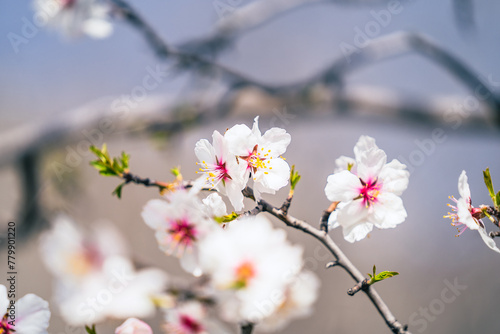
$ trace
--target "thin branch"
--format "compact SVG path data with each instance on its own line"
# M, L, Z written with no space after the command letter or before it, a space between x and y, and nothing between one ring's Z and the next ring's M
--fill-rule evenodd
M273 206L263 199L258 202L263 207L263 211L267 212L284 222L288 226L298 229L312 236L321 242L330 252L335 258L338 265L344 269L357 283L362 282L365 278L361 273L334 242L325 232L315 228L306 222L293 217L289 215L284 215L281 210ZM374 288L371 287L363 291L368 297L393 333L402 334L410 334L410 332L397 320L388 307ZM249 198L253 197L253 190L247 186L242 193Z
M241 334L251 334L253 330L254 326L252 323L249 323L241 325Z
M370 287L370 283L371 279L367 278L366 277L363 281L359 282L352 288L348 289L347 294L351 296L355 295L358 292L362 290L365 291Z
M337 207L337 206L340 202L336 201L338 202L332 202L328 208L328 209L324 211L320 221L320 229L322 230L326 233L328 233L328 221L331 214Z

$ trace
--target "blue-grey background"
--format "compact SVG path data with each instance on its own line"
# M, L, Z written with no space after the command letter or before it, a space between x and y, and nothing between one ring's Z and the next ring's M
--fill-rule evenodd
M323 192L327 176L333 172L335 159L340 155L352 155L352 148L361 134L372 135L391 158L424 157L411 165L410 186L403 196L408 213L408 220L395 230L375 230L369 238L355 244L345 243L339 230L330 233L362 272L369 272L374 263L382 270L397 270L401 275L378 285L378 290L399 320L409 324L412 333L498 333L500 321L497 316L500 294L498 285L500 257L485 246L477 233L468 230L459 238L454 237L456 231L443 216L447 211L448 195L457 195L457 180L462 169L468 172L474 204L490 204L482 179L482 170L490 166L494 184L500 187L500 150L498 129L488 123L470 127L465 124L454 130L450 124L422 124L386 116L375 116L355 110L344 116L323 113L280 120L274 118L272 109L294 108L278 103L268 106L261 121L263 131L273 125L284 127L293 136L286 157L303 175L290 213L315 224L328 204ZM127 94L142 81L148 67L159 63L137 32L119 21L111 38L103 40L82 39L68 40L53 31L41 29L15 52L7 37L9 33L21 34L23 19L33 20L30 1L3 0L0 4L0 129L2 137L17 127L54 121L76 108L99 98ZM321 3L287 13L256 29L241 35L232 49L219 59L223 63L261 81L271 83L291 83L308 77L342 55L339 46L342 41L352 45L356 27L363 29L373 18L369 11L387 8L385 4L371 6ZM454 1L415 0L403 3L403 12L392 17L389 25L381 29L380 36L402 30L424 33L464 61L479 75L500 81L500 25L498 18L500 3L494 0L473 1L475 27L473 32L462 33L454 15ZM79 223L88 224L100 218L110 219L123 229L137 257L177 275L182 275L175 259L164 257L156 247L153 235L140 219L140 209L156 193L147 189L128 187L121 202L109 195L118 180L102 179L85 162L64 179L74 191L65 201L50 191L43 195L49 206L69 211ZM315 240L290 229L290 239L305 244L308 264L322 279L321 293L313 317L295 322L282 333L389 333L388 328L364 295L348 297L345 292L353 283L341 269L324 270L323 252ZM368 85L390 89L400 96L425 101L438 96L453 96L463 99L473 95L445 71L420 56L409 55L366 67L347 76L347 88ZM194 144L200 138L209 138L214 129L221 131L237 123L251 124L253 116L243 112L235 116L197 128L176 136L166 143L114 133L104 137L112 152L128 151L132 156L132 166L139 174L167 180L170 167L181 164L187 177L194 177ZM130 1L166 40L175 45L207 34L220 19L211 1L202 0L140 1ZM35 237L18 248L19 296L32 291L49 300L52 290L50 276L41 265ZM0 217L3 225L15 218L18 210L19 182L12 166L0 170ZM192 83L181 76L162 83L147 99L170 100ZM439 302L447 283L456 281L465 287L451 304ZM51 159L63 160L68 145L61 143L60 150L47 158L43 178L52 179ZM79 333L65 325L54 311L49 333ZM437 127L444 132L440 143L434 142L425 154L417 143L428 142ZM287 193L283 192L269 200L278 205ZM430 307L436 310L426 319L421 312ZM110 332L119 322L113 322L99 332ZM153 323L159 333L158 318ZM7 255L2 253L2 267Z

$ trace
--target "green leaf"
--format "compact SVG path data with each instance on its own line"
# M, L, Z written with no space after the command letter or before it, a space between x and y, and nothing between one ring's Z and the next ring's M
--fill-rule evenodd
M348 163L347 168L348 171L351 171L352 167L353 169L354 163Z
M170 170L172 174L176 177L178 177L180 174L181 176L180 167L173 167L175 168L171 168L171 170Z
M295 171L295 165L292 165L292 167L290 175L290 179L291 189L294 190L297 184L300 180L301 176L298 172Z
M490 172L488 167L485 171L483 171L484 180L485 184L488 189L490 196L495 206L496 207L497 207L499 203L498 204L497 198L495 194L494 189L493 187Z
M370 278L371 279L369 283L370 285L383 280L394 276L399 275L399 273L398 272L390 271L384 271L378 274L376 274L376 267L374 264L373 269L373 275L369 274L368 275Z
M223 216L218 217L214 217L214 219L217 223L221 224L223 223L227 223L232 221L239 217L239 215L234 212L231 213L231 214Z
M125 184L126 183L122 183L116 187L112 194L112 195L116 195L119 199L121 199L122 189Z
M86 332L89 334L97 334L95 327L95 324L93 324L92 327L86 326L85 327Z
M123 169L128 169L129 167L129 163L130 155L129 155L124 152L122 152L121 159Z
M496 209L498 209L498 206L500 206L500 190L496 195L496 203L494 203Z

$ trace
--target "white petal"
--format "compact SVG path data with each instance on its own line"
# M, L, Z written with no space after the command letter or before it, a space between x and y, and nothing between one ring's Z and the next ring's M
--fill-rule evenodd
M401 195L406 189L408 185L409 181L409 177L410 173L406 169L406 165L402 164L398 160L394 159L389 163L384 166L379 175L379 179L383 186L383 191L393 192L396 195Z
M216 156L214 147L210 144L208 140L204 139L201 139L196 143L195 148L195 154L199 161L202 162L204 161L209 164L214 164L215 162L215 156Z
M370 149L370 150L363 152L356 158L357 166L357 175L366 182L368 182L378 177L382 169L386 165L387 157L384 151L380 149Z
M368 212L360 199L355 201L352 201L346 204L343 208L339 210L337 218L340 226L342 226L343 230L344 239L352 243L364 239L369 232L373 229L373 225L366 220L367 214Z
M147 202L142 211L141 215L146 224L153 229L157 229L163 227L166 222L164 218L169 216L169 208L168 203L164 201L159 199L155 199Z
M7 290L5 286L4 285L0 285L0 314L4 314L4 313L7 309L9 305L9 300L7 294Z
M479 228L478 230L481 237L487 246L498 253L500 253L500 249L497 247L495 242L493 238L490 237L484 228Z
M50 312L48 302L33 294L28 294L17 301L17 319L15 328L17 334L46 334L49 323L51 313Z
M355 198L359 195L359 189L361 186L360 180L357 176L346 170L332 175L328 176L327 180L327 184L325 188L325 193L328 199L333 202L336 201L349 201Z
M472 230L476 230L480 227L476 221L473 217L469 209L470 207L469 203L463 198L460 198L457 202L457 209L458 221L466 225L466 226Z
M204 205L208 208L208 212L210 217L217 216L223 216L227 214L227 209L225 204L220 195L216 193L213 193L208 196L204 199L202 201Z
M82 28L83 32L84 32L91 37L100 39L108 37L113 32L113 27L111 23L105 20L100 19L96 18L92 18L87 20L83 23Z
M470 189L468 183L468 178L466 174L465 170L463 170L459 178L458 186L458 190L461 197L468 201L470 200L471 196Z
M263 192L272 193L271 191L276 191L287 185L289 180L290 174L290 168L287 162L282 159L279 158L275 159L267 160L270 162L265 166L268 168L261 168L256 172L254 177L256 182L259 182L262 187L258 188Z
M261 137L261 133L259 129L258 120L259 120L259 116L257 116L254 118L254 122L252 128L252 133L257 137L255 138L259 138Z
M153 332L150 326L144 322L135 318L128 318L126 321L115 330L115 334L153 334Z
M401 198L391 193L381 193L377 198L377 202L373 204L373 210L367 219L379 228L384 229L389 228L393 228L397 225L403 222L407 218L407 213L405 209Z
M285 153L286 150L291 141L291 136L284 129L280 128L272 128L265 132L260 143L259 147L264 148L269 155L273 157L277 157ZM269 150L272 152L267 152Z
M237 182L231 180L231 181L226 182L226 192L229 199L232 205L236 211L238 211L242 210L244 205L243 203L244 197L242 191L243 187L244 189L244 184L243 186Z
M354 152L356 160L359 160L362 154L373 149L378 149L378 148L375 142L375 139L369 136L362 135L359 139L354 148Z
M254 147L257 143L257 140L250 129L246 125L238 124L227 130L224 136L227 142L228 147L230 153L239 156L246 156L251 153Z

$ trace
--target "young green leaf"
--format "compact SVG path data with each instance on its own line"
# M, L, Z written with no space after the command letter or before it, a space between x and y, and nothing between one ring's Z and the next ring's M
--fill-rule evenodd
M123 186L127 183L123 182L125 183L122 183L116 187L112 194L112 195L116 195L120 200L121 198L122 190Z
M223 223L227 223L232 221L239 217L239 215L234 212L231 213L231 214L218 217L214 217L214 219L217 223L221 224Z
M92 327L90 327L86 325L85 328L86 332L89 334L97 334L95 327L95 324L93 324Z
M494 190L490 173L489 168L487 168L484 172L483 170L484 181L487 188L489 192L491 198L496 208L498 205L497 198L495 194Z
M295 165L292 165L292 167L290 175L290 179L291 189L294 190L297 184L300 180L301 176L296 170L295 172Z
M399 275L399 273L398 272L388 271L383 271L372 278L372 280L371 284L378 282L383 280L394 276Z

